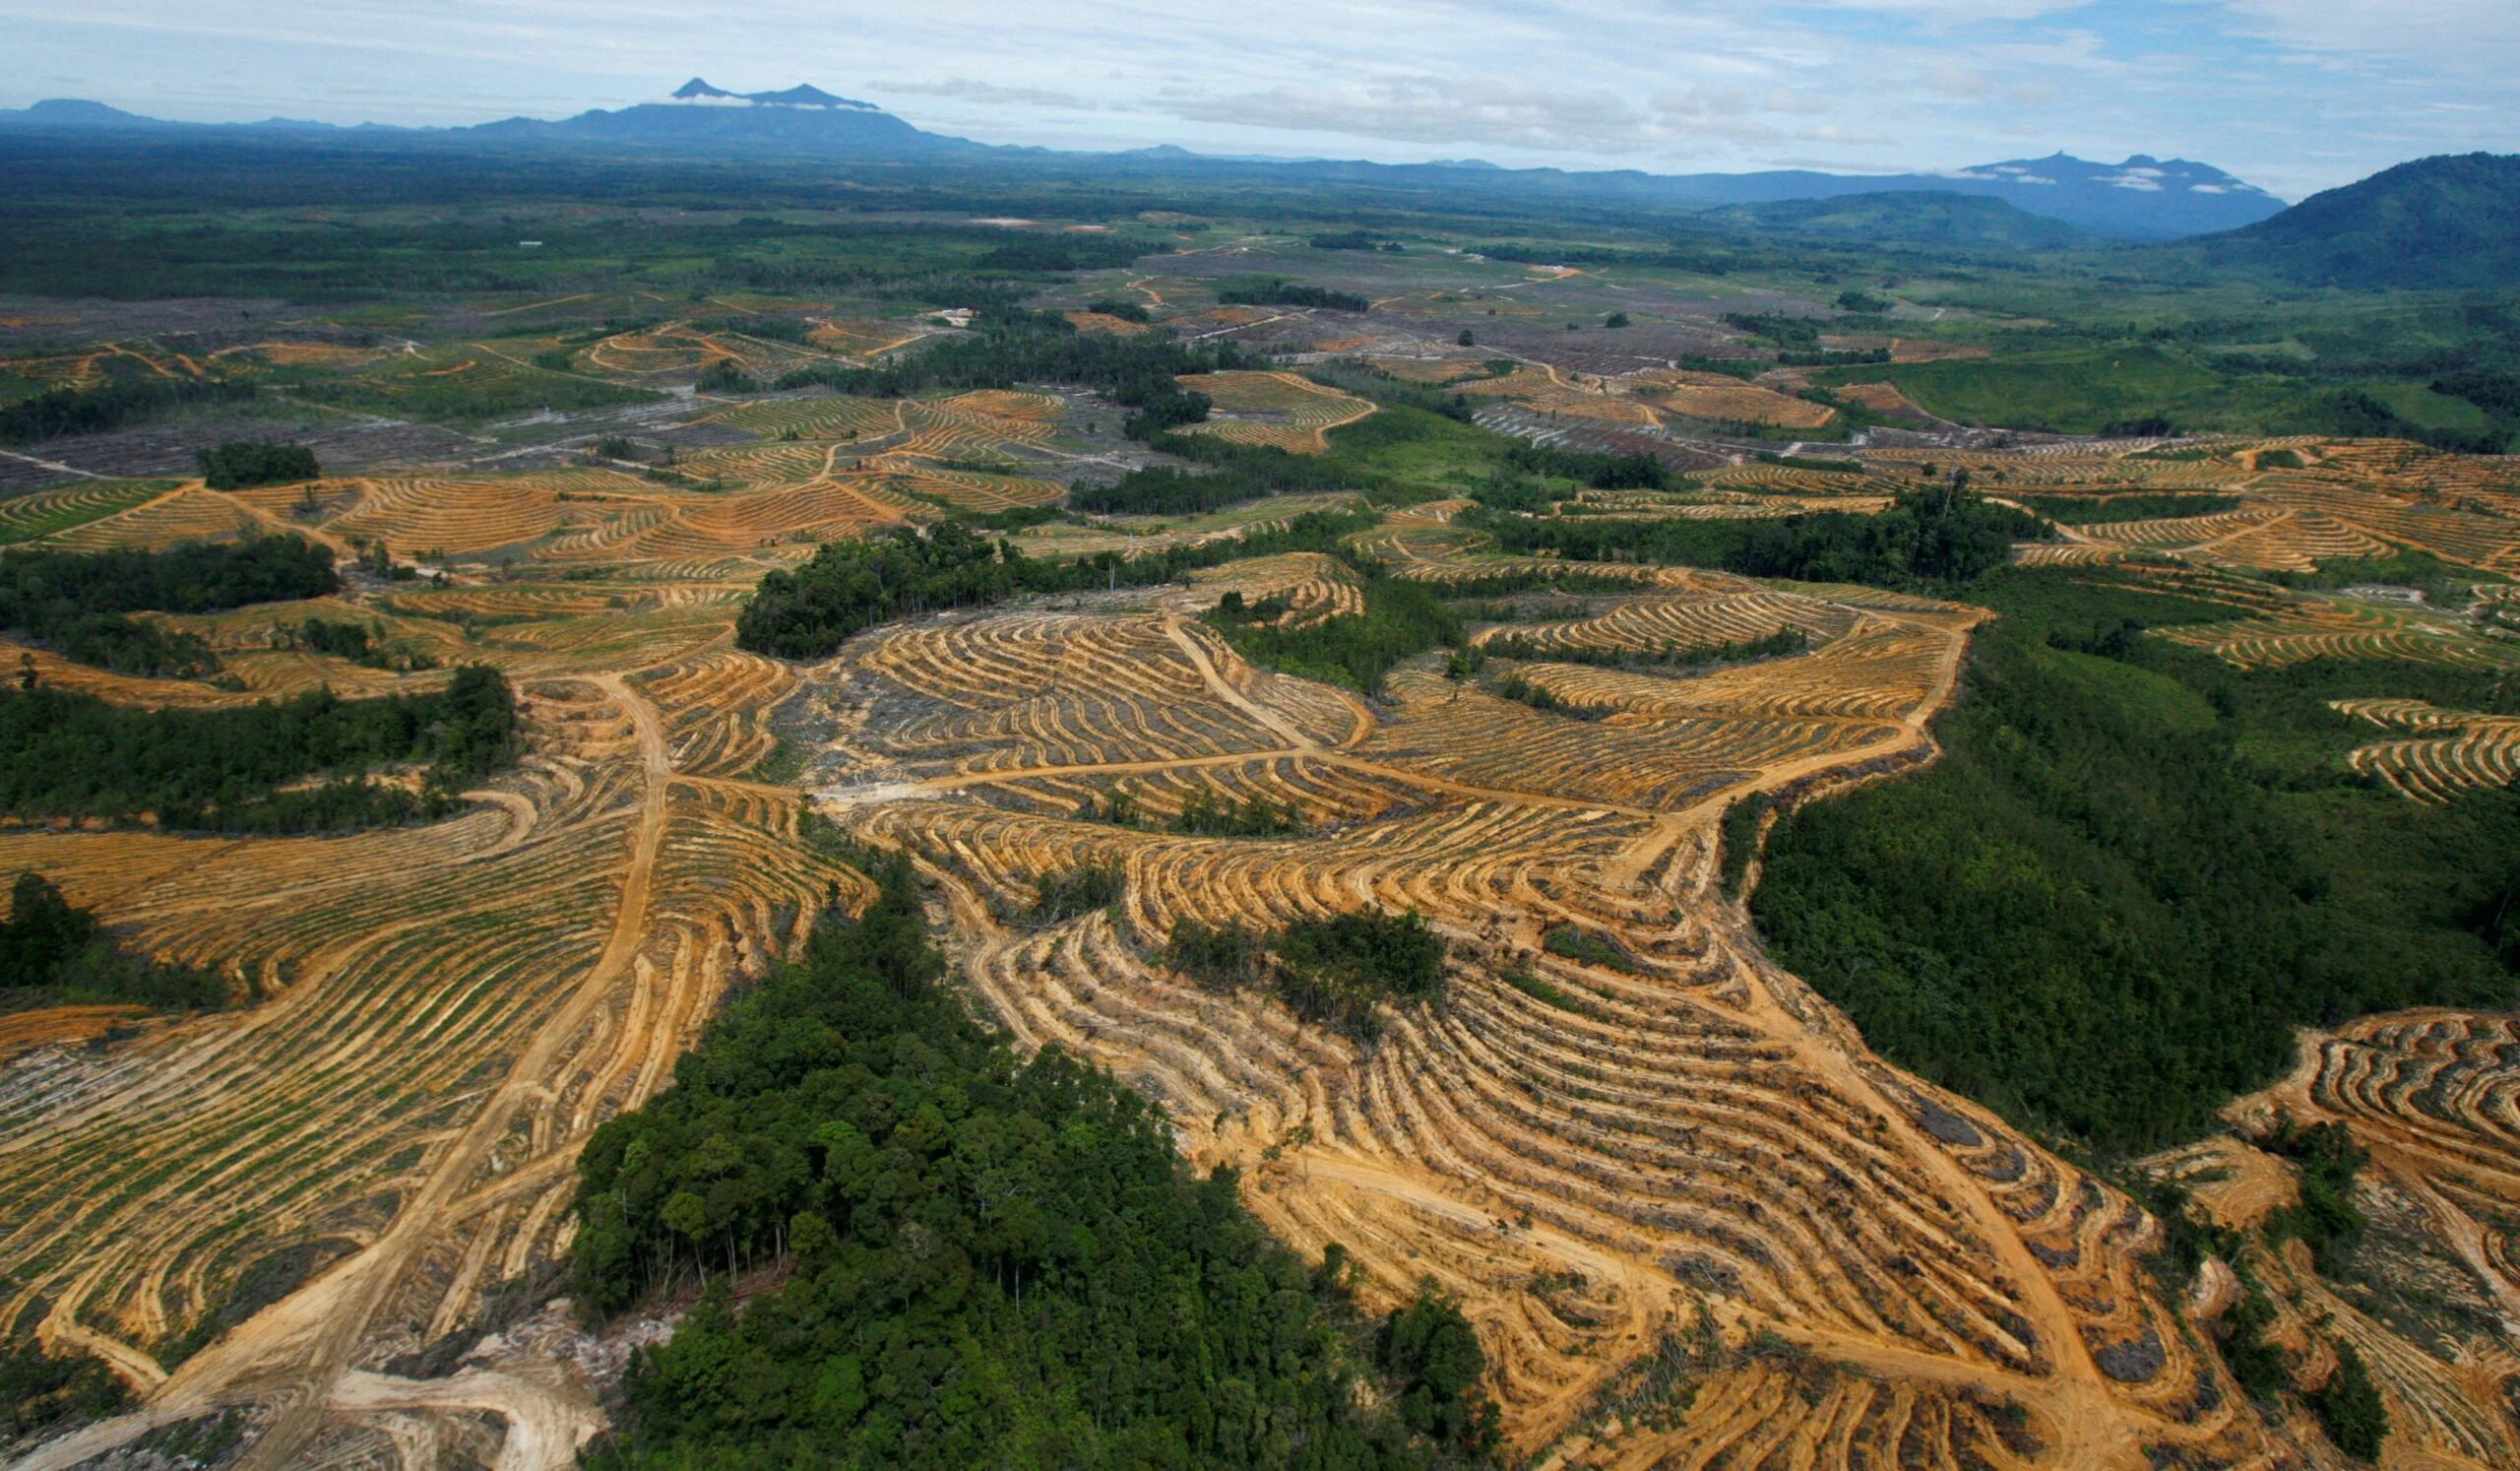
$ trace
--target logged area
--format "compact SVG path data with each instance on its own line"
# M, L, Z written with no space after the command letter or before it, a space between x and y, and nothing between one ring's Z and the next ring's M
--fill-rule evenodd
M1986 278L1973 257L1748 236L1697 253L1616 217L1579 240L1543 215L1419 197L1368 229L1297 198L1183 188L1178 211L1074 183L850 173L875 206L832 208L828 177L765 164L737 207L724 178L588 160L417 223L317 166L253 188L340 195L340 219L186 196L194 233L100 211L104 257L44 225L0 270L0 1447L16 1464L446 1465L2268 1466L2518 1464L2512 1006L2520 979L2520 466L2481 445L2286 419L2274 386L2175 345L2118 343L2066 265ZM2206 331L2345 332L2295 293L2142 301ZM2433 307L2393 303L2356 320L2367 342L2439 330ZM117 199L177 187L96 163Z

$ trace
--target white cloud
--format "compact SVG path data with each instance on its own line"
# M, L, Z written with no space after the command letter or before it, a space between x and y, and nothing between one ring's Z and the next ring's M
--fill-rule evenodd
M2319 58L2361 68L2395 60L2445 71L2507 76L2520 57L2520 7L2509 0L2317 0L2313 5L2295 0L2208 0L2241 31L2262 38L2295 58Z
M1816 0L1827 8L1895 15L1924 25L1940 27L1961 26L1994 21L2024 21L2080 8L2086 0Z
M1956 98L1982 98L1993 91L1993 84L1981 72L1956 64L1944 64L1934 68L1924 76L1927 87L1943 96Z
M1660 141L1661 131L1650 115L1611 94L1561 92L1504 78L1418 77L1379 77L1341 85L1286 85L1259 92L1203 96L1176 91L1162 100L1163 109L1182 118L1265 129L1335 134L1425 144L1504 144L1533 149L1600 153L1643 147Z
M937 81L886 81L879 90L896 95L948 97L983 103L1040 107L1070 110L1096 110L1104 105L1068 92L1047 88L1009 86L970 78L950 78Z

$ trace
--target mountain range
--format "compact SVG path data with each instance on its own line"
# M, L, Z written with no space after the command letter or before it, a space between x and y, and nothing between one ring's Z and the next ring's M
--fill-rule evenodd
M1514 169L1472 159L1398 165L1355 160L1206 156L1168 145L1109 154L1058 154L1042 149L998 147L927 132L876 105L802 86L776 92L735 94L695 77L664 99L552 121L520 117L465 128L336 127L277 118L249 124L192 124L153 118L86 100L51 100L0 114L0 131L276 134L319 132L326 136L555 148L621 148L717 156L814 157L865 161L954 157L1085 160L1114 170L1145 173L1265 171L1271 178L1414 184L1508 197L1587 199L1665 207L1743 206L1921 191L1992 199L2108 240L2164 240L2233 229L2267 219L2285 208L2276 196L2204 163L2137 155L2113 165L2058 154L1948 171L1858 176L1802 170L1669 175L1630 170Z

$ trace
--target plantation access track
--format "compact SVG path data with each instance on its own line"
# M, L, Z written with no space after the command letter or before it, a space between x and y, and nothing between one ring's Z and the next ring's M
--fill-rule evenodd
M1580 721L1405 671L1373 704L1245 664L1204 627L1166 610L958 616L870 635L813 673L804 696L824 745L808 768L829 812L866 840L907 847L934 884L963 968L989 1010L1028 1047L1056 1045L1097 1059L1165 1101L1193 1160L1241 1170L1254 1210L1307 1252L1340 1242L1367 1270L1373 1302L1397 1302L1429 1275L1461 1298L1486 1341L1514 1445L1562 1464L1646 1465L1895 1445L1912 1464L2141 1464L2145 1448L2180 1445L2217 1460L2258 1434L2236 1399L2199 1400L2217 1371L2192 1353L2135 1262L2159 1230L2136 1206L1969 1105L1882 1065L1828 1004L1764 960L1719 877L1718 818L1752 792L1800 800L1931 758L1927 720L1949 699L1976 611L1909 599L1851 604L1701 574L1627 602L1674 627L1732 637L1792 625L1815 632L1812 652L1693 679L1628 672L1591 693L1609 713ZM1267 928L1365 907L1424 913L1454 947L1448 1000L1390 1012L1370 1045L1300 1021L1272 997L1206 987L1161 964L1165 937L1184 919ZM1631 1375L1704 1321L1720 1340L1694 1375L1697 1404L1740 1403L1645 1435ZM1039 880L1092 863L1118 866L1125 892L1113 909L1050 925L1028 917ZM1187 803L1257 798L1301 815L1296 836L1229 840L1171 831ZM1087 811L1125 790L1144 825L1091 820ZM1617 611L1564 636L1616 639ZM1533 664L1529 672L1606 677L1604 668Z
M525 1338L421 1378L413 1355L443 1365L566 1255L576 1150L598 1122L655 1093L727 989L792 950L827 905L859 903L865 880L807 841L807 809L915 860L976 1003L1029 1048L1060 1045L1159 1098L1196 1165L1236 1167L1254 1211L1304 1252L1345 1245L1381 1309L1434 1278L1479 1326L1516 1454L1558 1466L2300 1464L2140 1266L2162 1228L2129 1198L1973 1105L1882 1063L1836 1009L1763 956L1726 868L1724 818L1745 799L1804 802L1926 763L1980 610L1925 598L1677 567L1501 555L1453 499L1391 511L1341 548L1227 561L1174 588L1077 594L872 629L813 668L737 651L733 619L759 575L868 530L1054 500L1053 462L1083 458L1059 394L996 390L894 403L818 394L690 406L700 444L673 464L399 470L230 493L190 480L88 481L6 503L8 544L94 548L288 530L448 579L360 576L334 599L167 620L217 653L220 681L131 678L31 651L37 679L124 703L208 708L319 685L358 695L432 688L456 663L495 664L521 690L530 754L444 822L344 836L242 840L122 828L0 828L0 873L40 868L136 949L229 976L239 1007L182 1020L81 1007L0 1020L0 1310L43 1344L96 1355L142 1396L141 1409L33 1451L28 1465L71 1466L195 1415L248 1411L251 1465L427 1463L495 1418L502 1468L562 1467L603 1417L571 1350ZM2518 562L2496 476L2409 446L2256 442L2171 452L2136 442L1864 455L1861 470L1740 464L1682 491L1575 491L1565 515L1726 519L1876 509L1930 457L2002 495L2231 494L2241 506L2202 516L2075 524L2025 553L2222 606L2230 616L2159 631L2242 666L2413 659L2500 672L2520 660L2489 616ZM2508 1020L2445 1014L2357 1022L2305 1041L2302 1068L2267 1098L2352 1126L2396 1190L2517 1321ZM1181 921L1263 929L1368 908L1424 914L1452 952L1443 1001L1384 1009L1371 1042L1305 1022L1266 991L1205 986L1161 960ZM1370 581L1349 557L1450 595L1539 588L1547 603L1467 630L1485 667L1449 679L1431 655L1402 664L1375 697L1252 666L1199 616L1232 591L1293 634L1364 612ZM2520 1464L2494 1410L2507 1348L2478 1341L2452 1367L2275 1254L2245 1265L2342 1323L2429 1464ZM2385 731L2353 760L2417 801L2449 801L2513 777L2508 718L2372 697L2336 708ZM1052 522L1016 535L1037 555L1219 544L1355 497L1324 494L1166 521ZM2286 590L2264 574L2413 548L2477 574L2473 608ZM1210 374L1226 426L1299 450L1371 406L1285 374ZM1489 394L1612 422L1699 383L1673 369L1610 380L1523 366ZM2239 1221L2282 1207L2285 1167L2235 1137L2170 1166ZM595 343L580 365L787 361L784 345L668 326ZM293 647L275 631L305 618L353 619L427 670L365 667ZM1116 904L1053 924L1031 915L1042 880L1092 863L1119 870ZM1206 837L1178 819L1261 799L1294 824L1286 836ZM1797 652L1728 657L1788 632ZM1124 794L1137 824L1096 819Z

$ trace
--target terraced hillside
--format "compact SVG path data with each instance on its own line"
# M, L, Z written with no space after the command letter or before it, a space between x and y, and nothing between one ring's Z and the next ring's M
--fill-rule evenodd
M270 490L212 491L197 480L74 485L7 501L17 545L83 549L279 530L385 559L337 597L162 620L202 639L220 664L217 683L129 677L26 650L32 678L128 704L206 708L325 685L353 696L434 686L457 662L497 666L520 689L529 754L520 770L470 794L464 814L430 825L302 839L202 839L148 830L0 829L0 868L42 871L139 952L226 975L237 1008L179 1020L96 1007L11 1016L0 1042L0 1313L35 1343L98 1356L146 1401L144 1410L34 1456L55 1465L214 1411L243 1414L257 1464L352 1463L452 1437L485 1413L523 1464L564 1464L602 1421L580 1374L552 1360L422 1381L391 1367L435 1345L458 1343L566 1253L576 1151L595 1124L655 1093L727 989L790 951L828 906L858 903L866 880L802 841L803 794L752 777L778 750L766 718L798 682L793 668L733 650L732 618L761 570L804 557L817 543L934 509L870 487L904 469L834 467L838 437L764 442L794 453L747 488L714 490L601 467L348 477ZM359 625L392 658L365 664L312 651L287 634L307 618ZM936 410L936 423L1038 424L1042 409L1030 401ZM771 429L827 430L854 420L796 413ZM917 406L885 404L877 429L896 435Z
M1342 1246L1381 1309L1435 1279L1479 1328L1513 1460L1536 1465L2327 1465L2319 1439L2254 1400L2144 1259L2184 1232L1985 1109L1884 1063L1834 1006L1766 957L1745 914L1760 818L1925 764L1984 610L1937 596L1737 575L1646 544L1670 530L1730 546L1951 479L2050 518L2018 562L2110 571L2230 613L2157 633L2244 669L2334 662L2509 671L2515 510L2504 468L2386 442L2085 440L2019 448L1848 449L1835 465L1751 455L1682 478L1658 451L1713 422L1817 431L1837 416L1781 378L1477 356L1377 321L1354 341L1402 376L1551 436L1573 421L1661 467L1644 482L1534 472L1534 521L1605 529L1602 558L1499 548L1488 473L1244 501L1189 517L1042 517L1074 480L1149 457L1100 434L1113 402L1044 385L639 398L558 449L480 438L463 455L232 492L187 478L91 480L0 501L0 545L86 549L293 531L361 567L337 598L160 619L217 657L217 680L147 680L7 646L0 668L121 703L206 709L323 685L352 695L432 687L455 663L493 664L523 691L529 758L445 822L328 838L195 839L145 828L0 827L0 872L40 869L140 952L227 975L238 1006L181 1020L90 1006L0 1018L0 1306L22 1335L103 1360L143 1404L27 1457L68 1467L183 1421L233 1411L255 1466L426 1464L458 1451L513 1467L564 1466L604 1419L588 1365L617 1369L628 1344L530 1311L567 1251L575 1153L596 1124L655 1095L718 1001L867 892L819 824L914 859L977 1008L1031 1050L1055 1045L1104 1064L1160 1100L1193 1162L1237 1169L1249 1206L1308 1257ZM2312 1040L2282 1107L2348 1125L2465 1268L2506 1293L2507 1041L2488 1017L2356 1022ZM1183 582L914 612L805 666L736 649L735 613L765 574L800 567L822 543L973 516L1031 556L1202 552ZM386 407L561 377L618 393L870 363L945 326L818 311L786 336L692 318L409 352L286 349ZM1446 993L1344 1030L1166 961L1186 924L1262 933L1367 910L1421 914L1448 946ZM2491 1339L2453 1355L2338 1298L2420 1464L2520 1465L2503 1400L2520 1361ZM2512 717L2358 693L2333 711L2365 743L2344 760L2417 802L2453 803L2514 779ZM1288 370L1190 374L1216 412L1175 431L1323 464L1379 404ZM1439 604L1461 628L1348 688L1268 670L1237 654L1232 610L1274 637L1335 635L1400 597ZM2254 1220L2283 1205L2291 1175L2236 1138L2176 1163L2210 1212ZM1166 305L1198 288L1137 278L1167 328L1223 334L1329 327L1305 311ZM358 623L391 658L352 664L289 636L307 618ZM1115 875L1112 903L1067 914L1040 900L1081 871ZM1297 550L1231 551L1322 510L1342 531ZM2317 1269L2278 1251L2236 1264L2318 1295ZM1262 836L1201 830L1217 811L1266 813ZM152 354L138 371L209 372Z
M1880 1065L1825 1001L1765 962L1720 884L1718 816L1751 791L1808 796L1929 758L1924 723L1949 694L1975 612L1923 600L1869 597L1852 604L1702 573L1560 634L1570 647L1614 647L1628 608L1677 629L1807 628L1813 652L1698 680L1533 664L1533 674L1586 678L1606 719L1579 721L1412 673L1375 705L1245 665L1199 623L1166 609L978 615L874 635L814 673L805 700L823 749L808 765L821 804L866 841L907 847L937 885L976 991L1027 1046L1058 1045L1102 1061L1165 1101L1194 1160L1241 1168L1255 1210L1307 1251L1342 1243L1393 1300L1429 1272L1466 1302L1489 1346L1515 1445L1571 1464L1644 1465L1791 1452L1830 1464L2121 1459L2178 1447L2221 1464L2262 1437L2136 1265L2159 1230L2133 1203L1970 1106ZM1206 987L1159 958L1182 923L1264 930L1364 907L1425 914L1453 946L1448 1002L1395 1013L1370 1045L1299 1020L1275 1000ZM1256 799L1301 814L1299 835L1231 840L1165 830L1187 803ZM1048 924L1031 917L1044 881L1106 863L1126 876L1115 907ZM1097 819L1116 789L1136 799L1142 827Z

